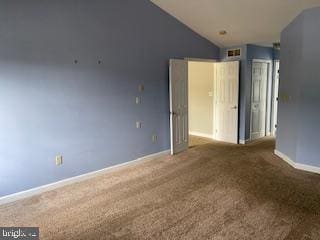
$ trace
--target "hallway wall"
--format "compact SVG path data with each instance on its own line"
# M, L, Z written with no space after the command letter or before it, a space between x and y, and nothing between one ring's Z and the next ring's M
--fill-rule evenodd
M188 67L189 77L188 82L189 80L189 132L196 134L202 134L203 136L212 137L213 131L213 92L214 70L214 64L206 62L189 62Z

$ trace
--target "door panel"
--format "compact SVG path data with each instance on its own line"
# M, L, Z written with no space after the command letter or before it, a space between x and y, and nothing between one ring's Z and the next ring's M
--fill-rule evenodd
M251 140L257 139L266 136L266 115L267 91L268 69L268 63L262 62L253 62L252 67L252 87L251 110Z
M260 122L259 124L260 120L260 116L259 112L253 112L253 116L254 114L253 119L252 128L253 132L259 132L260 128Z
M214 138L217 140L233 143L238 143L238 110L239 88L239 62L237 61L235 62L227 62L215 63L214 95Z
M188 148L188 62L184 60L179 60L172 59L170 62L169 74L170 100L170 118L171 140L171 155L185 150Z
M260 100L260 81L254 81L253 84L254 91L253 92L253 98L254 100L252 101L257 102Z

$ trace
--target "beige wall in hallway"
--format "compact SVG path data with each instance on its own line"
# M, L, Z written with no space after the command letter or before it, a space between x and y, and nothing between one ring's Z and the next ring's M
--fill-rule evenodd
M202 62L189 62L189 99L189 132L193 133L192 132L205 135L212 136L213 132L213 98L212 94L213 90L214 70L214 63Z

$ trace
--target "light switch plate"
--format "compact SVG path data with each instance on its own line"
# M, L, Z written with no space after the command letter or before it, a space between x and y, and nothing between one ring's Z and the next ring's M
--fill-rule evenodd
M136 124L136 128L139 129L141 128L141 122L137 121Z
M56 162L56 166L58 166L62 165L63 161L63 157L61 155L57 155L55 160Z
M136 97L135 102L137 103L135 104L140 104L141 102L141 98L140 97Z

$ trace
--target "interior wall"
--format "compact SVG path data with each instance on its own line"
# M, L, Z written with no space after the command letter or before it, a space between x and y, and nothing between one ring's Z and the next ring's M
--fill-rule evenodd
M302 76L300 71L302 59L302 48L301 50L302 42L302 22L299 17L292 22L290 24L281 34L281 54L280 58L281 64L279 87L278 116L278 123L276 144L276 148L289 157L294 160L296 160L297 143L298 135L298 114L299 80Z
M273 59L276 60L280 60L280 54L281 50L279 49L273 49Z
M302 60L300 84L299 91L300 91L299 106L299 125L298 132L299 136L298 143L297 159L299 163L313 166L320 167L320 152L319 148L320 122L320 113L319 109L320 103L320 72L319 63L320 49L319 45L320 41L320 34L319 30L320 22L320 7L311 9L304 12L302 39L303 46L302 47Z
M281 64L280 77L278 126L276 148L295 162L316 167L320 167L319 152L320 113L319 112L320 96L319 92L320 84L320 71L318 61L320 50L319 46L320 36L319 31L315 31L318 27L320 23L320 8L314 8L303 12L288 26L284 30L281 35L281 51L280 60Z
M189 98L189 133L212 137L213 131L213 92L214 70L214 63L202 62L192 62L191 60L188 64Z
M203 38L147 0L107 0L58 0L54 1L32 0L25 1L15 0L2 0L0 4L0 133L0 196L17 192L125 162L150 154L168 149L170 144L169 127L168 62L170 58L181 58L188 57L212 59L219 57L219 48ZM63 163L60 167L55 166L55 155L63 155ZM135 105L135 96L141 96L141 105ZM138 90L138 84L144 84L145 90L141 94ZM157 134L159 140L155 143L152 142L152 134ZM142 129L136 129L135 121L141 121Z

